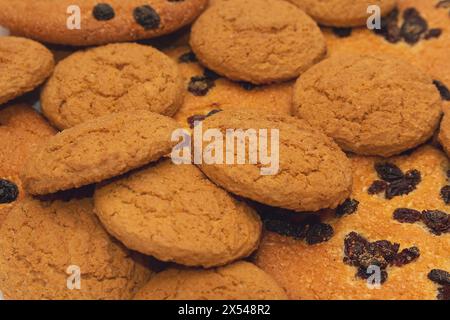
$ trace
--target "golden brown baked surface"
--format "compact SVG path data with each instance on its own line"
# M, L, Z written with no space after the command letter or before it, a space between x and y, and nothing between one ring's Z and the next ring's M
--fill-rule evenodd
M145 110L171 116L176 113L182 102L183 98L182 80L177 66L171 59L152 47L136 44L113 44L75 53L58 63L54 73L46 85L41 96L42 110L46 117L56 126L61 129L65 129L92 119L112 113Z
M244 203L234 199L207 179L195 165L175 165L169 160L165 160L98 187L95 193L95 206L97 214L110 233L123 242L127 247L152 256L164 261L172 261L183 265L208 267L222 265L247 256L255 250L259 243L261 228L260 219L253 210Z
M251 263L245 262L238 262L227 266L219 268L207 270L183 269L170 269L160 273L151 279L149 283L136 294L134 300L280 300L287 299L286 293L273 279L260 269Z
M220 2L208 8L193 25L190 41L191 47L201 62L211 69L234 80L241 80L259 84L284 81L295 78L312 65L322 59L326 52L326 48L323 36L314 21L302 11L291 4L283 1L273 0L232 0Z

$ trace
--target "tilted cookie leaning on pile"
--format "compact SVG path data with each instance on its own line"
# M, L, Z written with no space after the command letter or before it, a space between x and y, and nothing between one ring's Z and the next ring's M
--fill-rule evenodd
M320 1L302 0L158 0L121 2L84 0L74 7L70 1L23 0L13 4L0 0L0 24L10 29L12 36L0 37L0 159L0 295L7 299L133 299L137 300L178 299L450 299L450 152L450 51L450 2L445 0ZM381 28L370 31L366 25L372 5L380 7ZM68 29L68 22L76 22L78 10L81 28ZM45 12L46 19L33 19L40 12Z

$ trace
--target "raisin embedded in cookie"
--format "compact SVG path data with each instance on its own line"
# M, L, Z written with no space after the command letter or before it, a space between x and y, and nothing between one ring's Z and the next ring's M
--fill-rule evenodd
M245 262L238 262L227 266L209 270L183 269L172 268L160 273L150 280L148 284L137 293L134 298L136 300L286 300L287 297L284 291L272 278L263 271L251 263Z
M279 147L279 155L278 168L274 153L270 164L262 164L261 156L265 151L261 144L252 146L259 154L257 163L250 163L248 140L245 158L245 164L239 164L238 147L234 148L231 158L231 162L227 159L221 164L216 163L210 164L203 162L200 166L201 170L213 181L227 190L238 195L272 206L277 206L297 211L315 211L326 208L335 208L347 198L351 189L351 170L350 163L346 156L333 141L319 130L308 125L305 121L288 116L270 114L264 115L254 111L223 111L210 116L202 122L204 132L210 129L219 129L223 136L223 145L226 146L226 130L254 130L256 134L263 136L266 129L268 149ZM279 139L272 142L272 134L276 134L277 129L279 133ZM261 172L265 167L268 174ZM205 149L210 142L204 142ZM269 173L268 168L273 168Z
M79 46L97 45L115 42L121 42L152 38L162 35L171 33L180 28L192 22L206 7L207 0L126 0L106 0L102 2L91 0L82 0L75 3L70 0L49 1L45 0L24 0L18 1L12 6L10 0L0 0L0 24L9 28L13 34L18 34L44 42L59 44ZM79 28L75 25L77 21L76 12L79 7L81 17Z
M129 112L141 110L147 110L169 116L173 115L181 105L183 98L183 84L177 65L168 57L152 47L130 43L126 44L114 44L74 53L56 65L54 73L45 86L41 96L42 110L46 117L56 126L61 129L65 129L94 118L116 112Z
M220 2L207 9L193 25L190 43L198 59L206 66L220 74L237 81L246 81L257 84L276 82L292 79L297 77L309 67L324 57L326 50L323 36L315 22L302 11L291 4L283 1L273 0L232 0L225 2Z
M403 299L427 300L438 298L439 288L437 284L429 280L427 275L433 269L450 270L448 255L450 251L450 233L433 234L423 220L410 223L398 221L398 209L403 208L403 217L409 211L425 212L431 210L438 210L449 213L448 207L440 198L440 189L447 181L446 172L450 162L442 152L430 146L424 146L411 154L387 159L405 173L414 170L421 173L422 179L413 192L387 200L384 194L372 195L367 192L370 185L380 177L375 168L377 164L387 162L382 158L352 156L354 172L354 185L351 198L360 201L356 211L345 216L336 216L334 212L325 212L320 215L323 223L330 224L334 230L334 234L329 240L312 246L303 241L291 236L276 234L276 229L266 232L256 258L256 264L273 277L284 288L291 299L370 299L396 300ZM373 274L376 267L380 288L368 289L368 284L375 285Z
M52 53L44 46L34 41L28 39L16 37L0 37L0 105L36 88L48 78L52 72L54 67L54 59Z
M247 256L253 252L259 243L261 223L256 213L243 202L235 200L223 190L216 186L206 178L195 165L175 165L168 159L106 184L98 186L94 196L96 212L108 231L121 241L129 248L165 261L170 261L185 265L209 267L223 265Z
M138 256L134 259L132 253L107 234L93 212L93 203L91 198L73 199L66 201L57 200L51 201L41 201L28 198L13 208L0 229L0 289L6 299L17 300L103 299L128 299L149 280L150 270L144 266L145 260ZM80 272L80 289L69 290L68 286L71 274L74 280L71 284L76 285L76 272Z
M323 0L319 1L315 0L287 0L296 5L310 15L317 22L322 25L338 27L349 27L366 25L367 20L371 14L367 12L369 6L376 5L380 8L382 17L395 8L397 0L379 0L375 1L365 0Z
M131 170L157 160L161 157L170 152L172 147L176 143L171 141L172 132L177 129L177 123L172 119L146 110L134 113L117 113L92 120L66 130L49 139L36 150L30 157L22 174L22 178L27 191L32 194L46 194L78 187L94 183L117 176Z
M294 89L294 112L298 118L307 120L310 124L320 127L345 150L365 155L391 156L420 145L431 138L440 121L442 104L440 95L430 77L406 62L384 55L364 55L343 53L334 55L313 67L299 78Z

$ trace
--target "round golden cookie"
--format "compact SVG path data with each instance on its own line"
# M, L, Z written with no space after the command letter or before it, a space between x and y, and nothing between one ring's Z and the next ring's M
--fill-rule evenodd
M277 84L257 86L247 82L234 82L220 76L200 65L195 55L191 50L189 46L180 46L163 51L177 62L185 81L185 90L184 101L181 107L174 117L179 122L185 126L192 126L192 119L208 115L211 111L226 110L254 110L263 113L276 113L290 115L292 103L292 93L293 81Z
M291 4L284 1L274 0L231 0L218 3L208 8L193 25L190 42L193 50L202 64L222 75L234 80L240 80L258 84L277 82L292 79L297 77L312 65L320 61L326 52L326 45L322 34L314 21L308 17L305 13Z
M120 42L151 38L170 33L192 22L206 7L207 0L149 0L145 1L137 0L107 0L100 2L92 0L82 0L75 3L70 0L26 0L16 1L12 7L10 0L0 0L0 25L7 27L15 34L19 34L45 42L78 46L96 45L116 42Z
M439 284L429 279L429 273L435 269L449 272L450 230L448 207L440 195L441 189L449 183L447 174L450 164L444 154L431 146L425 146L411 154L388 159L358 156L352 158L354 173L354 188L348 205L335 212L326 213L322 217L323 221L330 224L334 230L334 236L328 241L313 245L309 245L301 240L279 234L282 229L267 233L256 256L256 264L272 276L287 292L291 299L346 299L421 300L436 299L442 289ZM410 179L412 170L418 170L420 177L412 186L392 179L396 175L381 175L393 182L383 181L388 191L373 187L374 181L383 182L375 169L375 164L385 164L386 162L397 165L404 175L396 174L397 179ZM424 215L421 211L440 210L440 218L419 221L408 223L394 219L394 211L398 220L402 217L400 209L413 209L410 219ZM378 284L358 273L358 267L372 275L375 270L367 270L365 264L382 266L379 288L372 286ZM446 234L441 227L445 222L445 214L447 229ZM366 249L369 241L371 243L372 253ZM386 240L391 243L383 242L374 243L379 240ZM354 233L366 239L366 243ZM295 229L295 225L289 224L290 228ZM427 226L434 226L435 232ZM379 171L389 173L389 169ZM361 252L356 248L359 243ZM440 223L441 232L437 232ZM399 245L391 249L395 243ZM408 215L403 214L403 220ZM388 249L383 252L381 248Z
M177 66L171 59L152 47L136 44L126 43L128 44L113 44L75 53L58 63L52 76L44 88L41 97L42 110L46 117L58 128L65 129L97 117L118 112L145 110L171 116L176 113L182 102L183 88L182 80Z
M36 88L48 78L52 72L54 67L54 61L52 53L44 46L34 41L28 39L8 36L9 37L0 37L0 105Z
M317 22L322 25L340 27L344 27L361 26L366 25L368 18L375 12L371 11L368 14L368 8L371 6L378 6L383 17L396 7L397 0L323 0L319 1L315 0L287 0L296 5L307 13Z
M48 201L41 201L28 198L13 208L0 230L0 289L6 300L42 300L81 299L128 299L149 279L150 271L141 261L132 258L132 253L107 234L93 213L93 204L91 198L74 199L67 201L58 200ZM69 290L68 285L76 285L77 271L80 275L80 289Z
M442 105L439 93L429 76L405 62L389 56L377 55L338 54L331 57L308 70L297 82L294 89L294 114L310 123L323 129L342 149L365 155L378 155L387 157L420 145L432 136L439 123Z
M124 177L98 187L94 196L96 213L109 232L131 249L153 256L162 261L170 261L185 265L209 267L222 265L247 256L253 252L259 243L261 228L260 219L253 210L244 203L236 200L212 183L193 165L175 165L169 160L165 160Z
M176 122L170 118L154 113L146 111L141 111L134 113L117 113L92 120L66 130L49 139L30 157L22 174L22 178L28 192L32 194L46 194L78 187L98 182L121 174L157 160L164 155L170 153L172 147L175 143L171 141L172 132L178 128Z
M227 144L226 139L236 141L234 150L228 149L223 157L221 165L219 158L210 165L203 159L200 169L214 182L230 192L268 205L277 206L298 211L314 211L325 208L334 208L344 201L351 191L351 170L350 163L346 156L333 141L320 131L310 126L304 121L289 116L277 115L263 115L257 112L223 111L208 118L202 122L202 130L217 129L222 133L222 137L214 138L223 143L224 149ZM263 137L250 148L249 138L242 139L226 134L226 130L241 130L251 136L251 129L258 136ZM264 160L265 148L262 147L261 141L267 141L268 149L267 155L269 159ZM210 142L204 141L202 150L208 150ZM249 152L257 155L257 159L250 160ZM240 164L239 158L245 159L245 164ZM239 151L244 144L245 154ZM277 130L279 135L276 139ZM278 146L279 152L275 151Z
M269 276L264 272L253 264L241 261L224 267L208 270L177 269L173 268L162 272L153 277L134 297L135 300L286 300L287 296L283 289Z
M45 141L57 132L30 106L22 104L0 106L0 139L2 146L0 152L0 224L6 216L8 210L19 200L24 198L25 192L22 186L22 182L19 175L22 173L26 159L36 146Z

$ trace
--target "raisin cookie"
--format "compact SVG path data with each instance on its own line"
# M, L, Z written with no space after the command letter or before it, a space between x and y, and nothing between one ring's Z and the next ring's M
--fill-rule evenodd
M51 43L80 46L95 45L151 38L172 32L192 22L206 7L207 0L129 0L125 2L121 0L110 0L102 2L91 0L83 0L74 2L70 0L26 0L16 1L12 7L10 0L0 0L0 23L10 29L13 34L18 34L41 41Z
M406 62L384 55L364 55L344 53L332 56L308 70L297 82L294 89L294 112L296 116L307 121L311 124L322 128L344 150L366 155L376 155L388 157L417 146L426 141L432 136L439 123L442 110L441 98L431 78Z
M199 60L207 67L231 79L239 81L246 81L256 84L278 82L295 78L311 66L322 59L326 52L326 47L324 38L315 22L301 10L289 3L277 0L232 0L218 3L208 8L193 25L190 42L192 48Z
M287 296L283 289L269 276L263 271L251 263L245 262L238 262L227 266L208 270L177 269L173 268L160 273L151 279L148 284L139 291L134 298L136 300L286 300Z
M261 228L260 219L253 210L244 203L236 200L211 182L193 165L175 165L168 159L98 187L94 196L96 213L109 232L124 243L127 247L145 254L153 256L163 261L170 261L185 265L208 267L222 265L247 256L254 251L259 243Z
M132 258L131 252L107 234L93 212L92 198L72 199L68 201L56 200L41 201L28 198L13 208L0 229L0 287L5 299L22 300L99 299L129 299L149 278L150 272L142 261ZM76 272L80 273L80 288L71 290L69 285L76 286Z
M0 107L0 139L2 146L0 153L0 225L8 210L17 200L22 200L25 194L20 177L24 167L26 159L36 146L45 141L57 132L35 111L30 106L23 104L14 104Z
M366 25L367 20L373 13L368 13L368 7L376 5L380 10L381 15L384 16L394 9L396 5L397 0L323 0L319 1L315 0L287 0L296 5L310 15L317 22L322 25L340 27L344 27L361 26Z
M319 130L308 125L305 121L288 116L278 115L262 115L256 112L223 111L207 118L201 123L203 132L216 128L222 136L215 136L216 141L220 141L220 146L214 149L216 153L223 151L222 159L218 157L212 161L205 158L200 165L201 170L213 181L232 193L269 205L282 207L298 211L314 211L325 208L334 208L347 198L351 190L351 166L346 156L333 141ZM211 146L206 140L203 144L204 155ZM239 138L239 130L248 136ZM196 139L194 130L194 145ZM221 150L225 145L227 149ZM232 144L233 148L228 148Z
M430 146L425 146L410 154L388 159L358 156L352 158L354 173L354 185L351 197L338 210L321 213L322 223L328 225L333 231L327 241L310 245L304 241L305 223L298 221L280 219L264 221L267 229L255 263L274 278L286 290L291 299L407 299L441 299L448 298L450 263L449 259L450 245L450 217L447 212L450 199L448 171L450 167L449 161L442 152Z
M200 65L195 55L191 50L189 46L181 46L167 49L164 52L178 62L178 64L185 81L185 89L184 102L174 118L183 125L192 127L194 120L204 118L211 113L222 110L254 110L264 113L272 113L290 115L292 102L292 94L293 82L288 82L277 84L260 86L254 85L248 82L233 82Z
M27 191L32 194L39 195L75 188L94 183L113 177L157 160L164 155L169 153L175 143L171 141L172 132L177 129L177 124L173 119L147 111L142 111L135 113L117 113L92 120L66 130L49 139L36 150L27 162L22 177Z
M48 78L52 72L54 67L54 61L52 53L44 46L34 41L28 39L15 37L0 37L0 105L36 88Z
M54 73L45 86L41 96L42 110L46 117L57 127L61 129L68 128L94 118L116 112L146 110L169 116L175 114L183 100L183 86L181 77L177 66L171 59L152 47L136 44L126 43L128 44L113 44L84 51L77 52L60 62L55 69Z

